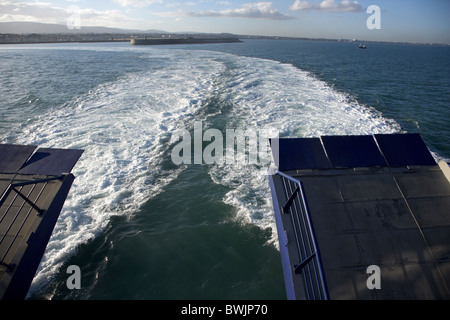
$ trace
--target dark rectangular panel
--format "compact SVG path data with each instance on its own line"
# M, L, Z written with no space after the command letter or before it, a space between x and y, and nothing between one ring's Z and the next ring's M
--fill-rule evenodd
M275 163L280 171L284 171L302 169L326 169L331 168L330 164L327 158L320 140L319 138L285 138L281 139L275 139L271 140L271 145ZM274 145L275 141L278 141L278 155L276 146Z
M384 166L388 166L376 144L372 135L365 135L363 136L323 136L322 139L323 144L333 167L338 168L368 167L377 166L383 167Z
M419 134L414 133L410 134L378 134L374 136L389 165L390 166L395 167L411 165L436 165L435 161L424 142Z
M29 158L33 152L36 148L36 146L30 145L22 145L4 144L0 144L0 173L16 173Z
M84 150L72 149L63 149L39 148L34 154L30 160L26 162L19 172L19 173L24 174L59 175L62 173L69 173L80 157Z

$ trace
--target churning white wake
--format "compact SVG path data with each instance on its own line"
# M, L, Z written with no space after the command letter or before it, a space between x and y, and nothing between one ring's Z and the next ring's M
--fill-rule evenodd
M46 250L33 285L37 286L57 271L62 262L79 245L96 236L106 225L112 215L132 215L146 201L157 194L183 170L182 166L164 167L163 162L170 156L171 136L179 127L192 125L208 98L214 96L230 105L227 128L240 129L252 128L277 130L281 137L304 137L335 134L364 134L399 131L399 126L369 107L365 106L294 66L273 61L214 52L147 48L141 52L146 58L155 61L154 68L136 73L131 73L113 81L104 83L92 88L90 92L53 109L49 113L30 120L22 129L22 142L48 147L86 149L73 171L76 178ZM231 188L222 201L236 208L236 218L242 222L255 224L263 228L272 228L272 243L276 238L273 214L265 167L256 165L244 165L238 162L210 165L209 173L214 182Z
M400 131L400 126L392 120L385 118L373 108L361 105L353 98L334 89L324 82L316 79L310 74L291 65L263 59L235 57L228 57L233 60L234 66L223 88L223 94L233 106L230 118L235 128L255 128L268 130L274 132L278 131L279 137L317 137L323 135L331 135L390 133ZM237 219L272 229L272 237L268 242L276 244L277 236L267 177L267 166L243 165L239 162L216 165L211 168L210 173L214 181L232 187L223 200L237 208Z

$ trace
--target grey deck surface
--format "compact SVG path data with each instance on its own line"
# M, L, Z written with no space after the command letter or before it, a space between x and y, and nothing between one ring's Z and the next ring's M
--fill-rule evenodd
M354 172L350 170L317 177L294 175L303 183L326 275L331 299L425 299L450 298L448 287L450 282L450 185L437 166L428 168L398 170L394 172L382 169L372 172ZM369 265L378 265L381 269L381 290L368 290L366 284L367 276L366 271Z
M419 161L413 160L413 166L402 166L406 161L397 155L389 158L396 166L357 166L346 168L341 160L347 155L339 155L337 150L344 150L351 147L338 147L346 138L325 138L324 145L335 168L322 170L314 169L283 171L289 175L300 181L303 186L325 273L330 299L450 299L450 184L438 165L430 163L429 157L421 153ZM369 265L376 265L380 267L381 275L381 289L368 289L366 282L369 276L366 272ZM288 197L281 187L280 176L273 176L278 203L285 203ZM363 154L374 154L375 150L369 145L369 153L356 151L356 158L344 162L364 165L368 163L359 156ZM297 292L296 296L301 298L302 282L300 276L292 273L294 288ZM292 238L290 220L286 218L287 214L281 214L284 228L288 238ZM296 261L295 250L288 247L296 245L292 241L287 245L292 261ZM416 136L395 136L394 141L415 140ZM328 150L327 143L332 140L337 141L336 145ZM427 165L415 165L419 163L427 163ZM391 144L390 150L396 150Z
M0 173L13 173L17 172L28 159L32 154L36 148L36 146L22 145L0 144Z
M25 174L55 175L57 175L66 172L70 172L82 154L84 150L70 149L39 148L27 162L23 166L18 173Z
M0 299L24 299L43 254L61 209L72 184L74 177L70 172L82 153L82 150L49 149L39 149L35 152L36 146L8 145L0 145Z

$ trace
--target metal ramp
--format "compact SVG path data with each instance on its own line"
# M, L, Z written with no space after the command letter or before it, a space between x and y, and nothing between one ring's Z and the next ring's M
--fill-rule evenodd
M274 140L270 143L279 143L279 157L273 155L278 169L269 178L277 226L287 293L289 299L450 299L450 184L440 167L436 163L419 134L396 134L392 135L356 136L330 136L315 138ZM381 276L381 289L369 289L367 268L372 265L380 266ZM315 244L315 258L306 261L304 252L309 242ZM295 218L300 207L309 218L309 222ZM311 159L320 159L316 165ZM298 271L299 260L303 270ZM297 232L309 228L310 232Z
M51 149L47 148L36 150L36 146L13 145L0 145L0 299L24 299L33 278L73 181L74 177L70 172L84 151L80 150Z

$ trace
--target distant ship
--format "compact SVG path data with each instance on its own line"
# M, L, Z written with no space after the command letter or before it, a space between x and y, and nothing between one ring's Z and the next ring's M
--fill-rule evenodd
M361 42L358 47L360 49L366 49L366 45L365 44L361 44Z

